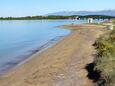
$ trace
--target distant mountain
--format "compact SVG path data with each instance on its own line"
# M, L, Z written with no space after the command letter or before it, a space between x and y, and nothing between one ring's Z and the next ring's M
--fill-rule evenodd
M115 10L103 10L101 11L65 11L52 13L46 14L49 15L58 15L61 16L59 15L64 16L79 15L83 16L90 15L102 15L111 16L115 16Z

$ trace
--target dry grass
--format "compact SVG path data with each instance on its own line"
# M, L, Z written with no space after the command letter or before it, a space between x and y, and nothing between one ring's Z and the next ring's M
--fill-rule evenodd
M95 62L96 64L95 69L99 71L101 71L101 76L104 80L105 78L106 84L106 86L115 86L115 30L111 31L110 32L105 34L96 41L95 45L98 52Z

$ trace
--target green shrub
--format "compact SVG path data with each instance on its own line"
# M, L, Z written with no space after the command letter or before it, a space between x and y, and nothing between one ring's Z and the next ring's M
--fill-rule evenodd
M95 60L95 65L96 63L95 70L101 71L101 76L104 80L105 78L106 84L106 86L115 86L115 30L114 30L110 32L105 34L96 41L95 46L97 50L97 56Z

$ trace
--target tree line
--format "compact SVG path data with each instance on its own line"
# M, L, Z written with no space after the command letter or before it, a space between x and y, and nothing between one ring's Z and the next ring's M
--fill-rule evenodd
M48 16L33 16L19 17L0 17L0 20L36 20L49 19L85 19L89 18L98 19L108 19L115 18L115 17L102 15L93 15L81 16L77 15L67 16L60 16L50 15Z

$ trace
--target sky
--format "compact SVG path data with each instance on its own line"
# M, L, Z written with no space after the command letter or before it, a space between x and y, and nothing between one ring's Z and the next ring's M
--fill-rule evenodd
M115 0L0 0L0 16L4 17L13 16L29 16L44 15L48 13L50 13L62 11L91 11L106 10L115 9Z

